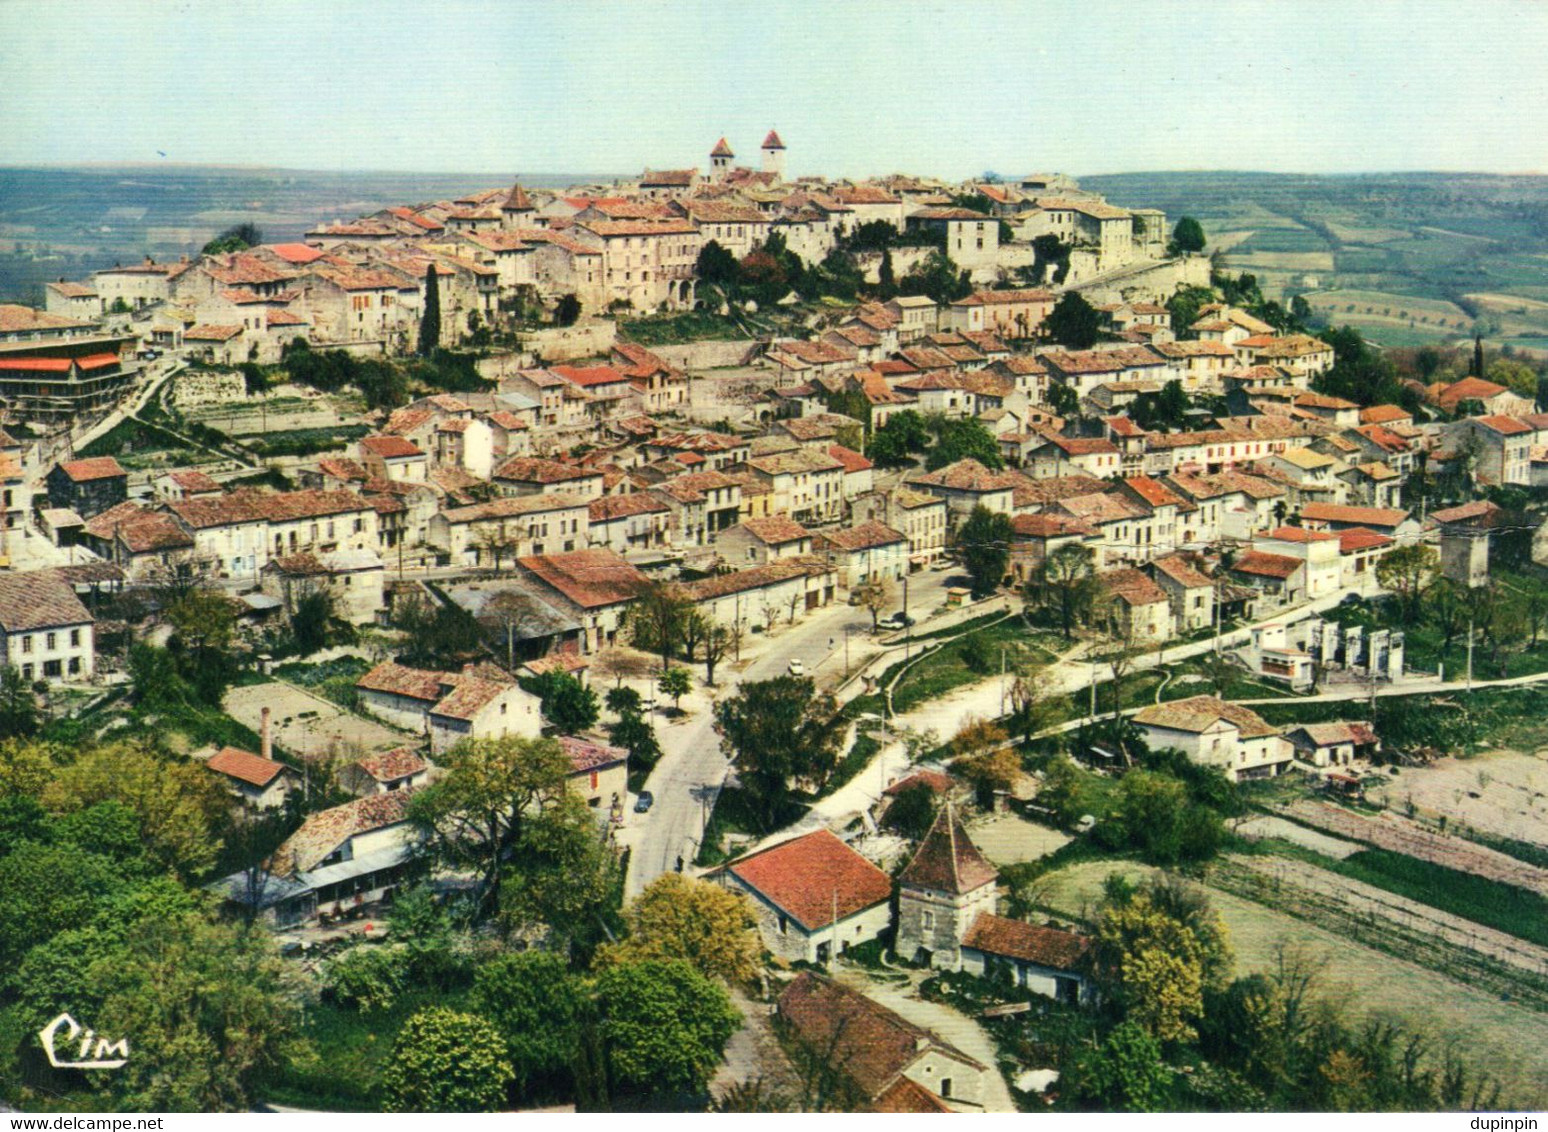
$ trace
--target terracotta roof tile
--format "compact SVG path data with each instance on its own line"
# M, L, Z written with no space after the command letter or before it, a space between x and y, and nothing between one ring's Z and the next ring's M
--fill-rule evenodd
M727 865L727 870L797 922L810 934L833 923L835 909L840 920L892 898L892 883L887 874L826 830L819 830L782 843Z

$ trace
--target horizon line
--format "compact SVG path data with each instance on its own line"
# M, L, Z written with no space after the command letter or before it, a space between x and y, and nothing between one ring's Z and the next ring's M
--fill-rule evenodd
M207 171L446 177L501 177L519 180L526 176L545 178L555 176L619 180L633 180L633 174L556 170L526 174L487 170L358 168L332 168L223 162L126 161L24 162L0 162L0 170L202 170ZM1467 176L1507 178L1548 178L1548 172L1531 169L1505 172L1463 168L1372 169L1343 171L1273 170L1234 167L1175 167L1171 168L1139 168L1095 173L1059 174L1082 178L1153 175L1254 175L1258 176L1347 178L1382 176ZM863 180L891 176L928 177L950 183L966 183L982 180L980 176L970 176L954 182L952 178L896 170L890 173L834 178L841 180ZM998 174L1004 182L1018 180L1016 176Z

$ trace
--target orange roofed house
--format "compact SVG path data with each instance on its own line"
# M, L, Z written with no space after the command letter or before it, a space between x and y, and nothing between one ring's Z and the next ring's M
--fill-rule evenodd
M797 837L728 864L718 875L724 884L750 894L765 942L771 951L785 959L826 963L836 946L840 955L850 947L876 938L891 925L892 882L887 874L825 829Z
M445 751L464 738L496 738L508 735L535 737L542 731L539 700L497 669L470 666L460 674L414 669L387 660L366 673L355 683L361 709L401 728L430 736L432 754Z
M801 973L779 997L776 1016L790 1038L823 1059L835 1076L829 1103L844 1110L892 1113L936 1113L983 1110L985 1077L991 1069L927 1029L914 1024L857 991L809 971Z

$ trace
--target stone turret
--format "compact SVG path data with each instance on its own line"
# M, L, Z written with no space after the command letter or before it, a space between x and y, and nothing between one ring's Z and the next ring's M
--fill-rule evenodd
M898 879L898 914L895 952L903 959L928 963L934 967L953 970L961 968L961 943L979 914L995 912L997 870L976 848L949 802L942 810L918 850Z
M729 173L735 156L725 137L722 137L711 152L710 159L712 177L718 181L724 180Z
M785 146L776 131L771 129L763 141L761 148L763 157L763 172L774 174L779 181L783 182L785 178L784 160Z

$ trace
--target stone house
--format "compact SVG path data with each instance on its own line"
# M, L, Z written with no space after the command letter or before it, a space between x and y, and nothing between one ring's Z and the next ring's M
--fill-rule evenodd
M978 915L995 912L998 874L969 838L951 804L941 809L933 826L898 877L898 915L894 949L899 956L934 967L955 970L962 968L961 944Z
M72 510L84 519L88 519L128 499L128 474L112 456L65 461L55 465L47 475L47 492L50 506Z
M301 787L299 775L291 768L266 756L262 756L234 747L224 746L204 763L207 769L222 776L227 789L247 806L261 810L274 809L283 806L290 792Z
M15 573L0 573L0 667L16 668L26 683L38 681L79 683L91 679L95 669L95 619L79 599L73 586L50 569Z
M725 886L748 894L766 946L782 959L820 964L858 944L878 938L891 924L892 883L888 875L824 828L728 863L717 875Z
M1132 717L1152 750L1175 748L1184 752L1193 762L1219 769L1233 781L1277 776L1289 768L1295 751L1283 735L1248 708L1205 695L1145 707Z

